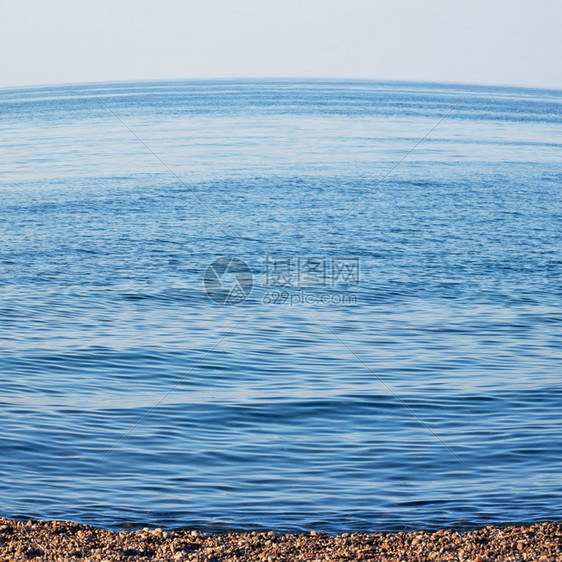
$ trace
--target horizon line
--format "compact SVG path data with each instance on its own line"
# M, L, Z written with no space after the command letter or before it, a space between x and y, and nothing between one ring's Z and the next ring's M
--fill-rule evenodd
M503 84L479 82L472 83L468 82L456 81L423 80L351 77L298 77L266 76L258 77L226 76L224 77L201 77L179 78L150 78L94 81L76 82L63 82L24 84L8 86L0 86L0 91L66 87L127 84L182 82L286 82L351 82L403 84L432 85L483 88L501 88L519 90L526 90L549 91L562 94L562 87L543 86L519 84Z

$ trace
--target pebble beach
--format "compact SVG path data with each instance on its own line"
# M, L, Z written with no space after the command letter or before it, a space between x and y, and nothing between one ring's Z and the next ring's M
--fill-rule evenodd
M316 532L297 534L279 534L272 531L214 534L206 534L196 530L166 531L160 528L117 532L71 522L0 519L0 561L19 560L53 561L70 560L98 561L102 560L131 561L181 560L203 562L298 560L303 561L321 561L325 560L408 561L442 560L483 562L492 561L562 560L562 523L543 523L526 526L490 526L466 532L444 529L432 531L325 534Z

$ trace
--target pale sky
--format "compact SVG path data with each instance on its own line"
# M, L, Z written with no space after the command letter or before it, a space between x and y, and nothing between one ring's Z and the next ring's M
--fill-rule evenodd
M562 89L562 0L198 0L0 0L0 87L26 85L154 79L228 78L233 77L357 78L380 80L404 80L540 86Z

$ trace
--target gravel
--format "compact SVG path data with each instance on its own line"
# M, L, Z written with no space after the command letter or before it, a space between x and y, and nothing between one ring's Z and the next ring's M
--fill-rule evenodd
M126 560L207 561L301 561L353 560L391 561L414 561L445 560L481 562L492 561L562 560L562 523L544 523L525 526L486 527L468 532L449 530L430 531L327 534L315 531L301 534L278 534L272 531L216 534L208 534L195 530L170 531L159 528L116 532L70 522L54 521L19 521L0 518L0 561L35 560L63 561L70 560Z

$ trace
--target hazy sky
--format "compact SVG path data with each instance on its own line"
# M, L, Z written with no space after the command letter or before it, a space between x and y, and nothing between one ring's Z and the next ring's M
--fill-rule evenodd
M0 0L0 86L141 79L226 77L341 77L545 86L562 88L562 0L253 0Z

